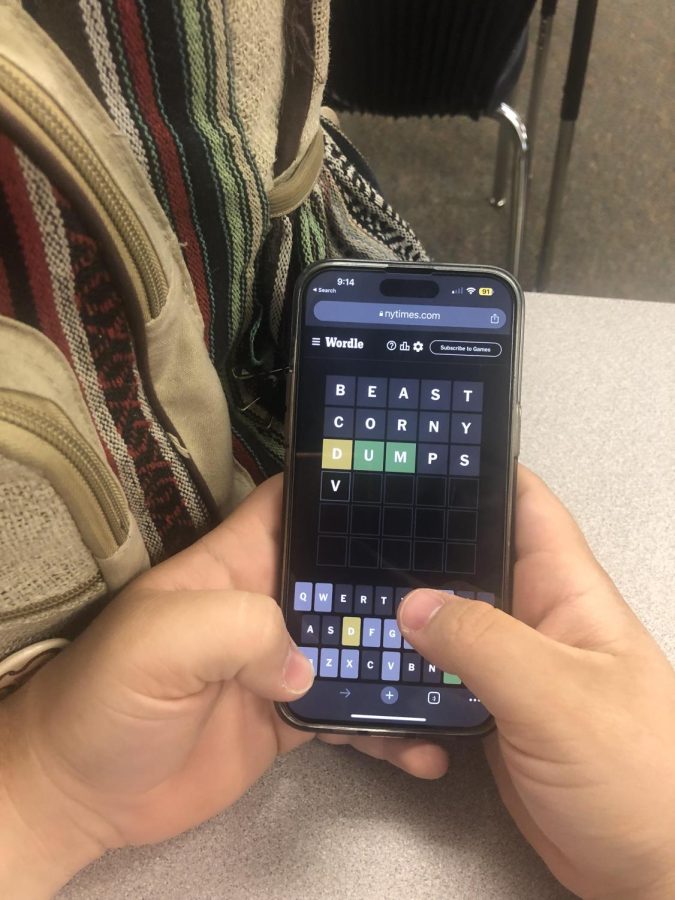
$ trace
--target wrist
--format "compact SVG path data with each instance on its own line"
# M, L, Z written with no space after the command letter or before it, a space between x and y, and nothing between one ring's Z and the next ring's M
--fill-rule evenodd
M27 736L21 728L21 716L16 715L18 694L0 703L0 848L0 896L20 897L29 900L50 897L82 868L102 854L105 848L94 837L83 832L78 823L77 811L71 801L60 793L35 759Z

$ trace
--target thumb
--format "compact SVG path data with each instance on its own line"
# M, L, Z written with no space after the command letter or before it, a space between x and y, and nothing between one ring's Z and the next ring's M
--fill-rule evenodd
M160 699L178 699L200 693L207 685L235 680L257 695L276 700L291 700L306 692L313 682L312 664L299 650L287 632L279 605L270 597L243 590L174 592L136 591L114 601L82 636L89 644L89 655L94 655L100 671L102 658L134 692Z
M405 597L398 611L398 620L401 633L425 659L449 673L456 674L496 718L526 718L531 713L539 717L549 705L554 694L559 695L561 688L569 686L582 651L557 642L484 602L466 599L440 591L423 589L413 591Z

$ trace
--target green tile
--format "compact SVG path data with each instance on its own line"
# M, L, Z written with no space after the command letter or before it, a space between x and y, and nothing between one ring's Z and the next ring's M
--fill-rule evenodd
M415 473L416 449L416 444L410 443L387 442L386 449L386 458L385 471L390 472L398 472Z
M443 674L443 684L451 684L458 685L462 683L460 678L456 675L445 672Z
M357 440L354 442L353 455L353 467L356 470L371 471L382 471L384 463L384 442L379 441Z

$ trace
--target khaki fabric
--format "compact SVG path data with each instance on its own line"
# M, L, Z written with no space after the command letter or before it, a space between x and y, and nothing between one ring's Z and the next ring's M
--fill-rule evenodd
M106 593L106 585L95 560L83 541L66 505L48 481L30 468L0 455L0 658L27 643L61 633L64 625L72 615Z
M272 184L277 140L277 127L284 80L284 53L280 51L284 44L283 28L285 0L266 0L263 14L259 5L246 0L234 0L225 5L228 25L231 31L233 79L236 85L238 111L265 188L269 190Z

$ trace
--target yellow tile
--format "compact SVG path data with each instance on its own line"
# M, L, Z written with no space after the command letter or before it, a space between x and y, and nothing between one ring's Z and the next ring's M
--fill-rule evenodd
M358 647L360 643L361 631L361 619L357 617L344 617L342 631L342 645L349 646Z
M323 439L322 460L322 468L327 469L351 469L352 465L352 454L353 440L331 439Z

